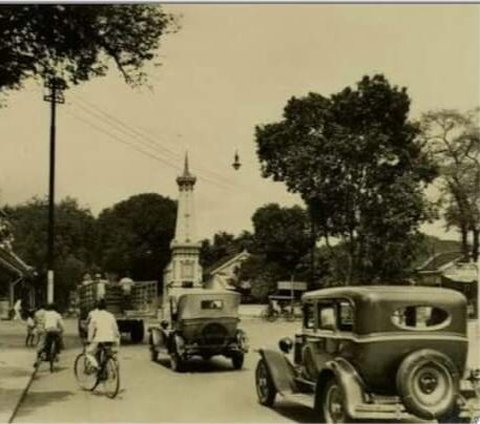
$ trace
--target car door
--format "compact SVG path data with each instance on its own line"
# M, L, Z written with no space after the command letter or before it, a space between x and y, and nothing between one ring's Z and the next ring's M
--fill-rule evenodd
M324 367L326 362L332 359L330 342L331 336L335 331L336 313L335 300L318 300L312 304L312 311L305 311L310 318L311 328L304 331L305 340L301 354L301 358L305 376L310 380L315 381L319 373Z

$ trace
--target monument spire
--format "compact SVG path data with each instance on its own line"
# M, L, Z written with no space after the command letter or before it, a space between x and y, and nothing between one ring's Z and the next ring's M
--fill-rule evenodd
M188 152L185 155L183 173L176 178L179 190L175 234L174 238L171 243L171 247L172 259L165 271L164 280L164 287L201 287L202 281L202 270L199 261L199 255L201 244L197 238L195 228L194 189L196 178L189 170Z

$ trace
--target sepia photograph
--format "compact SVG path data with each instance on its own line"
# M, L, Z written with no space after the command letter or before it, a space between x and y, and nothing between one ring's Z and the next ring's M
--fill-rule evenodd
M480 423L480 277L480 4L388 3L57 2L0 2L0 423Z

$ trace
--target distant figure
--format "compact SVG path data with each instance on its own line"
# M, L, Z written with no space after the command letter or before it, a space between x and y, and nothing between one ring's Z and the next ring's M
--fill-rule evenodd
M98 299L103 299L105 296L106 292L105 281L101 279L101 274L97 273L94 278L94 283L96 286L96 292L97 290L96 297Z
M22 310L22 301L23 300L19 299L15 302L13 309L14 311L14 315L13 319L16 320L22 320L21 312Z
M35 343L35 337L37 333L36 330L36 325L34 319L34 315L32 311L28 311L27 313L26 326L27 333L26 337L25 344L28 347L33 347Z
M122 288L123 294L123 309L126 310L131 309L132 305L131 297L133 285L134 285L134 282L129 276L127 272L126 276L121 279L119 283Z
M86 273L83 277L82 283L81 284L85 286L86 285L90 284L92 281L90 274Z
M38 339L37 342L38 345L44 344L45 332L45 314L46 310L43 304L35 311L34 316L35 327Z

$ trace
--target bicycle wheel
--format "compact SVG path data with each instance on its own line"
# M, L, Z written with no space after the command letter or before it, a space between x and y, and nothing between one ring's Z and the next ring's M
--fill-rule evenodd
M76 379L79 385L83 390L87 390L89 391L93 390L97 383L97 374L95 369L90 363L89 359L85 353L81 353L76 357L74 364L74 371Z
M55 363L57 354L57 342L53 337L50 343L48 354L50 367L50 372L54 372Z
M113 358L108 358L105 367L106 376L104 381L105 393L108 397L113 399L118 393L120 388L120 378L118 361Z

